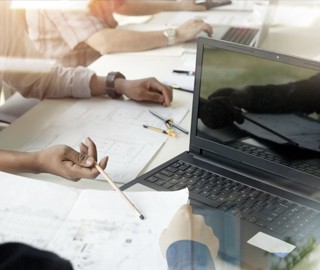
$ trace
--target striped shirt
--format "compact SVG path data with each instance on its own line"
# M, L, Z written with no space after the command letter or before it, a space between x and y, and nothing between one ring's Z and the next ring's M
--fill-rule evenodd
M65 66L70 67L83 66L87 66L101 56L99 52L88 46L85 42L90 36L106 28L115 27L107 25L108 16L113 16L111 11L106 10L110 7L103 7L104 2L107 4L109 1L92 1L94 6L91 10L76 10L72 11L60 10L26 10L26 17L29 35L35 46L46 58L51 58L55 59ZM117 7L122 4L122 0L114 0L115 4L112 7ZM104 12L97 13L97 9Z

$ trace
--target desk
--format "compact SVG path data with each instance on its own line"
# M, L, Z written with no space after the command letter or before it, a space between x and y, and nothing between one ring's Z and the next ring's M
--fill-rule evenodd
M194 54L185 53L177 56L151 55L138 53L136 54L116 54L103 56L89 67L94 70L100 75L104 75L111 70L119 70L126 74L128 79L134 79L149 76L161 75L175 68L183 66L193 66L195 58ZM0 132L0 148L5 149L18 150L46 123L51 120L53 116L62 113L73 105L77 101L72 99L66 99L64 100L45 100L32 109L22 117L14 122L11 126ZM142 172L148 171L179 153L188 149L189 136L183 136L179 138L170 138L161 149L158 153L149 163ZM293 43L286 41L285 45L292 45L292 47L287 46L283 47L284 41L277 42L279 38L280 33L289 33L287 37L296 33L293 26L288 28L284 26L283 27L272 30L262 46L267 49L280 50L288 50L292 54L308 57L313 57L314 51L308 56L309 50L300 51L301 48ZM41 179L49 181L79 188L110 189L110 186L106 182L89 180L83 179L76 183L51 175L36 175L24 174L35 179ZM189 112L180 125L189 130L190 124L192 101L192 94L179 91L174 91L174 102L183 104L189 108ZM309 269L318 269L316 261L319 251L316 251L303 261L304 265L298 265L295 270ZM232 269L238 269L238 268L226 265L222 262L218 262L217 265L219 270ZM158 18L166 13L161 13ZM287 32L289 28L293 31Z

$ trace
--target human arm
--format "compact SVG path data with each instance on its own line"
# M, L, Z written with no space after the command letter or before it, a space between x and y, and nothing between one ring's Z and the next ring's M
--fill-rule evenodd
M250 85L246 86L240 89L222 89L210 95L208 100L212 100L218 97L227 97L236 106L252 112L261 113L290 113L294 112L299 113L305 113L320 112L320 93L319 89L320 85L320 73L317 74L309 78L302 80L282 84Z
M136 31L119 28L104 28L88 37L85 41L86 44L102 54L114 53L116 52L143 51L168 46L168 40L164 33L164 29L160 31ZM214 31L211 26L201 20L194 19L186 22L175 28L176 34L175 43L182 43L196 39L197 35L202 32L206 32L210 37Z
M213 259L217 256L219 245L219 241L214 234L211 228L205 224L203 216L192 214L192 209L190 205L183 205L176 213L166 229L161 233L159 241L162 254L168 261L169 269L203 269L214 269Z
M298 81L281 84L253 85L248 85L240 89L234 88L227 88L219 89L211 94L207 99L201 99L199 106L199 116L205 125L211 128L220 128L231 124L235 121L240 124L244 121L243 115L241 109L255 113L272 113L276 114L283 113L304 113L308 114L313 112L320 113L320 93L319 89L320 81L320 72L310 78Z
M4 66L5 71L3 75L3 81L13 89L20 92L23 96L41 99L50 98L61 98L65 97L86 98L93 96L101 96L106 95L106 76L98 76L91 70L85 67L67 68L57 64L53 64L49 70L38 72L30 72L29 69L16 71ZM33 59L42 59L23 29L17 25L21 18L14 12L5 12L0 19L3 24L0 24L0 32L7 38L0 41L3 46L4 54L6 58L5 65L12 59L21 58L28 63L29 59L26 56ZM169 87L158 82L153 78L148 78L144 79L131 81L127 80L120 84L117 79L115 82L116 90L119 94L123 94L132 99L157 102L166 106L170 105L172 98L172 89ZM51 14L53 16L62 16L60 12ZM10 28L16 26L15 30ZM23 67L23 61L21 66Z
M28 152L8 151L4 150L0 151L1 158L0 165L0 171L12 173L32 173L36 174L41 173L49 173L63 177L71 180L76 181L82 178L96 178L99 174L98 170L94 167L94 163L97 158L97 153L96 146L92 140L88 138L85 144L80 144L80 153L70 147L65 145L61 145L53 146L43 150L35 152ZM99 163L102 168L106 168L108 157L103 157Z
M202 5L195 4L195 0L184 0L180 1L168 0L163 1L145 0L126 0L123 4L116 9L114 11L120 14L127 15L136 15L134 16L144 15L155 14L159 12L166 11L205 11L206 7Z

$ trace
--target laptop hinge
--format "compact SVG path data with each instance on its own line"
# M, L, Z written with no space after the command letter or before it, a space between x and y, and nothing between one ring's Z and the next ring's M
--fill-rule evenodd
M198 147L197 147L190 145L189 151L194 154L197 155L201 154L202 152L202 150Z

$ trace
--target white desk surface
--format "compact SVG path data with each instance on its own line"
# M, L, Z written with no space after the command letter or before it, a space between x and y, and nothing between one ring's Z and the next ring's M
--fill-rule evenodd
M166 74L172 69L190 67L195 64L195 54L185 52L181 54L166 56L163 50L159 50L159 55L135 53L127 54L115 54L103 56L89 67L95 71L100 75L104 75L113 70L118 70L124 73L128 79L133 79ZM63 112L72 106L77 101L73 99L65 99L63 100L46 100L37 105L7 128L0 132L0 149L18 150L48 121L55 115ZM299 40L296 33L303 27L277 25L271 29L268 36L262 45L263 48L282 52L288 52L300 56L310 58L314 58L320 55L320 50L318 44L320 44L319 35L299 34ZM165 161L188 149L189 141L189 136L185 135L178 138L169 138L156 155L145 168L142 173L151 169L159 165ZM104 181L83 179L76 183L54 176L46 174L37 175L23 174L32 178L45 180L79 188L111 189L109 185ZM190 126L192 102L192 94L176 90L174 92L174 102L184 104L189 108L189 112L180 125L190 131ZM294 269L298 270L307 269L303 266L307 265L309 269L318 269L316 261L318 257L312 255L305 259L304 265L299 265ZM315 20L310 27L312 33L319 33L313 30L318 27ZM155 16L151 21L156 21L166 15L162 12L159 17ZM224 267L221 261L221 269L237 269L230 266ZM303 36L311 38L311 44L307 40L303 40ZM294 36L296 42L291 42ZM318 252L312 254L317 255Z

